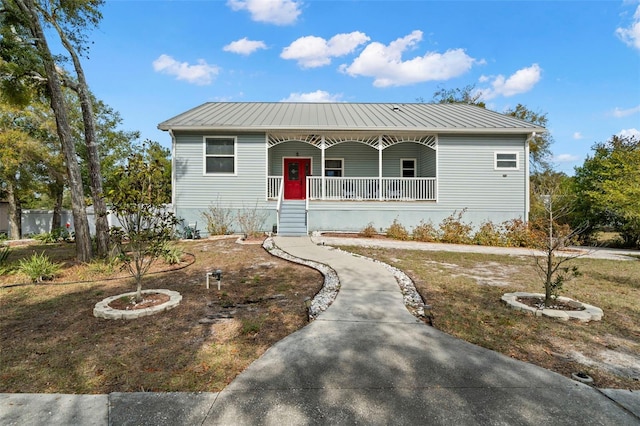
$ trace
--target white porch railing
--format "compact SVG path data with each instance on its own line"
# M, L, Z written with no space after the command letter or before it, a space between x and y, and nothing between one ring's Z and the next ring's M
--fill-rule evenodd
M282 183L282 176L267 176L267 199L278 199Z
M322 182L322 177L307 177L308 198L314 200L370 200L387 201L391 200L408 201L436 201L436 178L368 178L324 177L324 192Z

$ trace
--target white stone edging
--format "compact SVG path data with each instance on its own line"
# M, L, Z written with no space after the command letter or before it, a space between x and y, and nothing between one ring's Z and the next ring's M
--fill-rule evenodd
M573 300L567 297L559 296L557 300L564 302L575 302L581 304L584 310L577 310L573 311L567 310L550 309L546 308L541 309L529 306L518 301L517 298L528 297L536 297L545 298L544 294L523 292L504 293L501 299L503 301L513 309L519 310L531 313L536 316L544 316L557 319L564 321L571 319L575 319L581 322L598 321L602 320L603 314L603 310L595 306Z
M340 285L339 279L337 273L328 265L300 258L293 256L277 247L274 242L272 237L267 237L263 244L263 248L273 255L292 262L308 266L319 271L324 276L324 282L322 288L313 298L308 309L309 320L315 320L319 314L326 310L336 298Z
M137 292L124 293L104 299L96 304L93 311L94 316L98 318L111 319L120 319L129 320L151 315L161 312L167 311L176 307L183 298L178 292L164 289L150 289L141 291L143 294L154 293L160 293L169 296L170 300L161 304L147 308L131 310L120 310L109 307L110 303L122 297L134 296Z

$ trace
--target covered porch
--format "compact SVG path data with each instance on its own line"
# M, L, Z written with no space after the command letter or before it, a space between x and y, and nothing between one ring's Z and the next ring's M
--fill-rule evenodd
M384 134L343 132L339 134L268 133L267 198L280 201L288 200L375 201L436 201L438 197L437 174L437 135L409 133L390 135Z

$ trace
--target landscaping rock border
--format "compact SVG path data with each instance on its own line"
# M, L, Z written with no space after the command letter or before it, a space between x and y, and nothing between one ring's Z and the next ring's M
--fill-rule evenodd
M603 314L603 310L595 306L573 300L567 297L559 296L558 300L564 302L574 302L580 304L585 309L573 311L569 310L547 309L548 308L541 309L529 306L518 301L517 298L530 297L540 297L544 298L544 294L523 292L515 292L511 293L505 293L500 299L514 309L531 313L537 316L544 316L561 320L566 322L570 319L574 319L581 322L598 321L602 320Z
M154 293L160 293L169 296L170 300L164 303L152 307L133 310L122 310L111 308L108 304L122 297L133 296L135 292L124 293L104 299L96 304L93 311L94 316L98 318L111 319L120 319L129 320L151 315L170 310L176 307L183 298L178 292L165 289L151 289L142 291L143 294Z

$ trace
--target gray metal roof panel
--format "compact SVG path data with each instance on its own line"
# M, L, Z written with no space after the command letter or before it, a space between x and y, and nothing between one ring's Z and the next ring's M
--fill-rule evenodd
M209 102L201 105L176 116L159 124L158 128L162 130L274 130L321 130L325 131L366 130L453 132L457 133L482 131L486 132L493 131L513 133L544 132L544 128L513 117L471 105L461 104L438 104L416 103L401 104L387 103L300 103L276 102L270 103L248 102Z

